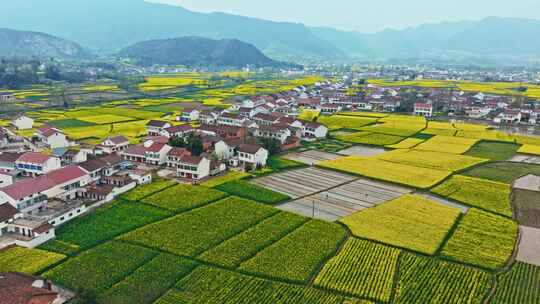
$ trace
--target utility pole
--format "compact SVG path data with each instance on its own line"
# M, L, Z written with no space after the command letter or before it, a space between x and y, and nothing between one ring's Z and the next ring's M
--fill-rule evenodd
M312 211L312 218L315 218L315 199L313 199L312 202L312 208L313 206Z

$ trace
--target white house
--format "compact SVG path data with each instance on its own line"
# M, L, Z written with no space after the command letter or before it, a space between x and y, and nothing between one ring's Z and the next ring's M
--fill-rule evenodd
M176 118L177 121L190 122L196 121L199 120L200 111L196 109L186 109L182 111L181 115Z
M67 147L70 146L69 142L66 135L60 130L46 125L42 127L34 134L38 139L41 142L51 149Z
M122 136L116 136L114 137L109 137L104 140L98 147L100 149L105 153L109 154L116 153L126 150L129 146L129 141L126 137Z
M166 144L160 143L156 143L150 140L141 145L138 145L129 147L128 149L121 152L122 157L126 160L136 162L159 166L167 163L168 158L167 156L172 147Z
M236 149L240 146L243 140L241 139L225 139L218 142L214 145L214 152L217 158L221 160L228 160L234 157L236 153Z
M494 122L497 123L509 124L514 123L518 123L520 122L522 117L521 112L520 110L508 109L506 109L496 117L494 118Z
M162 121L155 120L151 120L146 124L146 128L148 136L160 136L161 131L172 126L171 123Z
M15 165L17 169L22 171L25 175L29 176L33 176L42 175L47 173L61 168L61 161L58 157L53 157L36 152L28 152L23 154L15 161Z
M0 103L11 103L16 102L16 98L14 95L14 94L7 92L0 92Z
M328 132L328 128L325 126L319 123L311 122L306 122L302 130L302 137L309 138L315 138L317 139L326 138Z
M433 105L429 103L415 103L414 106L414 115L428 117L432 117L433 113Z
M203 179L209 176L210 174L211 161L207 158L203 156L197 157L196 156L184 155L179 160L177 166L177 176L183 178L190 180L195 180L195 181Z
M270 126L259 126L254 132L254 136L260 138L267 138L274 139L278 140L281 144L284 144L289 136L291 136L291 132L288 127L284 126L274 125Z
M162 130L160 134L162 136L169 138L177 137L178 138L183 138L189 134L189 133L193 133L195 131L193 127L191 125L187 124L183 125L173 126Z
M0 171L0 188L8 186L13 184L14 179L12 175L11 174Z
M12 120L11 123L13 126L19 130L28 130L33 128L34 120L24 115L21 115Z
M223 125L240 127L244 125L244 123L248 121L249 120L245 117L241 116L237 114L227 113L223 113L222 115L218 117L217 122L218 125Z
M242 144L238 149L238 155L239 165L247 171L250 170L254 170L258 168L266 166L267 160L269 155L268 151L260 146L256 145L246 144Z

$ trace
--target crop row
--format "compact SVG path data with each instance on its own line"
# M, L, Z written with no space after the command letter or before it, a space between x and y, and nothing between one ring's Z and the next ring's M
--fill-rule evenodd
M129 304L133 303L144 304L151 304L169 290L177 281L190 273L197 265L193 262L173 255L165 254L160 254L149 262L136 270L135 272L100 295L99 296L99 302L104 303Z
M498 269L504 267L512 254L516 241L518 230L518 225L512 220L473 208L468 211L459 224L456 230L442 251L442 255L449 259L458 261L490 269Z
M129 201L136 202L148 196L158 192L164 189L172 186L176 184L176 182L169 180L158 180L148 184L137 187L123 195L122 198Z
M85 252L74 258L70 259L45 273L43 276L55 282L72 290L78 290L83 289L92 291L97 294L111 287L116 283L141 266L148 262L158 254L148 249L118 242L108 242Z
M30 249L18 247L13 247L0 251L0 272L18 272L30 274L38 273L49 266L58 262L65 258L64 255L43 250L37 249Z
M426 142L416 147L415 149L420 150L439 152L458 154L462 154L466 152L472 148L479 140L475 139L464 138L449 136L438 135L432 138Z
M323 124L328 127L329 130L347 129L358 130L363 127L370 124L375 123L377 119L375 118L362 117L352 116L347 116L335 115L333 116L323 116L319 117L318 122Z
M335 137L340 140L347 142L359 144L363 144L383 146L397 144L405 138L400 136L385 134L375 133L364 131L359 132L336 135Z
M381 205L351 215L340 220L348 226L354 235L360 237L375 240L396 246L406 248L428 254L434 254L441 244L448 232L454 224L460 213L459 209L443 205L420 196L416 195L406 195Z
M240 266L241 270L260 275L296 282L304 282L308 281L314 272L321 264L333 254L345 236L345 232L343 228L336 224L316 220L312 220L301 227L267 248L263 250Z
M390 162L424 168L449 171L458 171L487 161L488 160L467 156L438 152L411 150L398 150L381 154L377 156L378 159Z
M84 217L78 218L60 227L57 233L57 240L61 241L65 243L77 245L82 249L86 249L113 238L121 234L150 223L158 221L172 215L172 214L166 211L152 206L136 203L114 203L109 207L101 209Z
M175 212L181 212L195 208L223 198L228 196L224 193L213 189L200 186L184 185L177 185L142 199L141 202L163 208Z
M518 262L513 266L511 270L500 277L498 283L495 295L492 300L492 303L497 304L540 304L540 267L520 262Z
M177 284L177 288L172 290L155 303L160 304L197 303L213 304L214 303L227 304L247 303L268 304L368 304L368 301L356 301L342 296L312 288L281 283L251 277L228 271L201 266L194 270L190 275L183 279Z
M323 288L335 290L360 297L365 297L385 302L389 301L391 296L394 278L397 268L397 263L401 250L367 241L351 238L347 242L341 252L330 260L321 271L315 280L315 284Z
M165 250L178 255L197 256L203 252L242 232L261 221L277 213L276 209L251 201L234 197L230 197L209 205L144 227L124 235L122 239L142 245Z
M476 178L459 175L455 175L431 191L440 195L469 205L510 217L512 216L512 210L510 202L510 194L511 190L509 185L502 183Z
M403 253L400 259L399 278L396 288L393 303L420 303L443 304L481 304L489 291L491 286L490 276L483 271L430 258L423 257L408 253Z
M227 193L233 195L256 201L263 203L270 204L275 204L286 201L290 199L290 197L284 194L279 193L241 180L233 181L217 186L216 189Z
M373 158L351 156L349 157L343 157L333 160L323 161L318 163L319 166L340 171L364 176L405 185L411 186L424 189L429 188L451 175L452 171L438 170L389 162Z
M307 219L291 213L280 212L255 226L213 248L203 254L200 258L207 261L229 267L237 268L243 262L254 255L262 249L274 243L307 221Z

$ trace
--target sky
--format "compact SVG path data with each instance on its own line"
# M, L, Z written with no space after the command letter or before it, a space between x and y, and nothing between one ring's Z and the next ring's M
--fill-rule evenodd
M477 20L491 16L540 19L540 0L392 0L324 0L181 0L149 0L147 1L180 5L191 10L203 12L213 12L217 11L278 21L285 21L303 23L312 26L327 26L345 30L355 30L363 32L375 32L388 28L401 29L426 23L436 23L448 21Z

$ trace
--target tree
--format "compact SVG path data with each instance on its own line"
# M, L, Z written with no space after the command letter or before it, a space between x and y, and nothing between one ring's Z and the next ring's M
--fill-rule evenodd
M173 147L185 148L186 147L186 143L182 137L173 137L169 142L169 144Z
M281 152L281 143L279 140L271 138L264 138L260 140L261 145L268 151L270 155L273 155L278 153Z
M197 135L190 134L187 140L187 144L186 148L190 151L193 156L200 156L204 151L203 142L201 136Z

